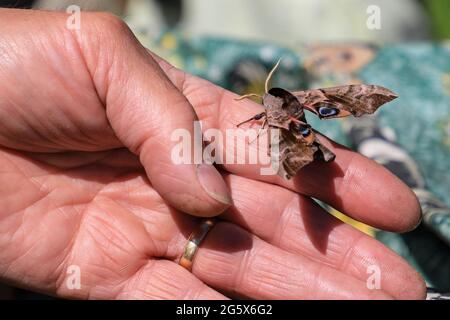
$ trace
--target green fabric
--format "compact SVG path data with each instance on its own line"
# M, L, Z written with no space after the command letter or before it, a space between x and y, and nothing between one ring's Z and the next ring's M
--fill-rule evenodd
M408 45L395 45L381 49L375 59L360 72L360 77L364 82L382 84L399 94L399 98L392 102L389 106L380 110L379 115L381 122L395 131L398 143L411 154L421 170L426 181L427 187L450 207L450 201L449 193L450 187L450 47L443 45L421 44L412 44Z

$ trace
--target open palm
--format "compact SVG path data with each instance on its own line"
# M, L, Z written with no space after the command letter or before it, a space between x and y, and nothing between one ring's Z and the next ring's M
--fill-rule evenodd
M65 15L49 13L28 13L12 10L1 10L0 33L0 119L0 208L0 279L14 284L50 294L73 298L133 298L198 299L234 297L293 299L298 298L423 298L425 286L419 275L400 258L380 243L332 217L313 201L311 197L324 201L359 220L383 229L402 231L412 229L419 220L419 208L414 195L396 178L379 165L330 141L324 141L338 156L333 164L315 163L303 169L293 181L287 182L275 176L260 176L257 165L226 165L222 174L234 203L227 209L227 194L221 185L217 185L208 199L197 182L189 184L190 166L175 167L166 161L171 145L167 137L170 130L198 117L203 123L203 129L216 128L224 130L259 111L260 106L249 102L235 102L233 94L202 80L179 71L141 47L121 22L109 16L87 15L82 29L78 34L65 29ZM205 217L226 210L196 253L192 274L177 264L190 233L201 220L182 211ZM372 290L366 284L368 266L377 266L381 273L381 288ZM72 270L80 270L80 287L70 285ZM190 104L195 111L174 112Z

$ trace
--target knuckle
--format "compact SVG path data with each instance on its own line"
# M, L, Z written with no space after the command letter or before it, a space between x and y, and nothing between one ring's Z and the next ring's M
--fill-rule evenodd
M109 32L125 32L123 31L129 32L130 30L126 23L119 17L111 13L105 12L96 12L90 14L90 19L91 19L97 24Z
M90 39L102 46L107 46L112 43L118 45L123 44L123 39L134 39L133 33L126 23L119 17L113 14L105 12L90 12L85 15L85 20L87 27L86 31Z

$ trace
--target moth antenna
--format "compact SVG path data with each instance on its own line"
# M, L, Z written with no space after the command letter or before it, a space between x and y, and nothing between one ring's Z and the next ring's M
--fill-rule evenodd
M248 144L251 144L259 138L262 131L263 130L264 130L267 123L267 118L265 118L263 123L261 127L259 129L257 135L255 139Z
M251 94L248 94L240 96L239 97L234 99L234 100L238 101L248 98L253 97L257 97L261 99L262 99L262 96L258 94L253 93L249 93Z
M271 78L274 73L278 67L282 59L281 57L269 73L266 79L265 84L265 92L267 95L268 91L268 85Z

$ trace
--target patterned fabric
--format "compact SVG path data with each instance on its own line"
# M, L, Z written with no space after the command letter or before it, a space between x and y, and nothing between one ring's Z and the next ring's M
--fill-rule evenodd
M427 295L426 300L449 300L450 302L450 293L440 293L435 291L431 289L428 289L427 291Z
M367 117L359 120L349 119L348 132L353 146L361 153L383 165L396 175L412 188L418 197L422 209L423 217L422 224L415 231L405 234L398 234L378 231L375 236L406 258L423 274L430 285L443 290L449 290L450 286L450 239L449 225L450 219L450 209L430 192L424 189L426 185L417 165L407 152L391 138L388 138L389 129L380 127L376 117Z
M442 291L450 291L450 199L449 195L450 185L450 44L415 44L395 45L378 48L374 46L362 44L316 45L287 48L268 43L246 42L204 37L191 38L177 33L163 33L156 42L150 42L141 36L140 40L176 66L213 82L237 93L263 92L263 84L268 71L279 58L283 58L281 66L274 77L272 85L289 89L312 88L363 82L382 85L399 94L400 98L380 110L376 116L361 118L356 121L347 118L339 121L322 121L312 116L307 120L321 132L341 143L354 148L384 165L412 188L420 200L423 213L423 224L416 230L406 234L397 234L379 231L349 218L331 208L329 212L369 234L373 235L404 257L423 274L429 286Z

